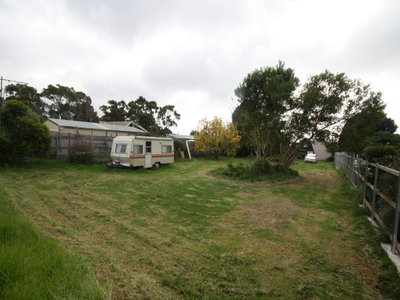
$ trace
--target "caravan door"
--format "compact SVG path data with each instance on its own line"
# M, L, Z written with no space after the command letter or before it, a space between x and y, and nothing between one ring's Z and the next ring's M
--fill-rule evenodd
M145 159L144 168L151 168L152 166L152 142L150 141L146 141L145 148Z

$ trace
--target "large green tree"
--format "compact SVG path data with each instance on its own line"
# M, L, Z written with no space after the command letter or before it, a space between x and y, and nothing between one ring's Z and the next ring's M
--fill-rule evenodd
M141 96L139 98L128 103L124 101L118 101L112 100L108 101L108 105L103 105L99 108L103 113L102 120L107 121L120 121L129 120L134 122L147 129L151 134L158 135L164 135L172 132L170 128L177 125L177 122L180 118L180 114L176 112L174 105L158 106L157 101L149 101Z
M125 101L108 100L108 105L103 105L99 107L100 110L103 114L104 115L100 118L104 121L125 121L127 117L127 105Z
M258 69L247 75L241 84L235 91L239 101L239 106L236 110L234 118L241 132L250 138L256 157L257 165L264 166L261 162L269 156L274 143L279 139L278 133L281 132L285 125L285 117L286 113L294 108L295 102L293 94L299 84L299 80L294 74L294 69L286 68L283 62L279 62L277 66Z
M291 165L304 144L311 140L320 138L326 136L328 130L332 130L336 131L350 118L362 110L369 102L374 101L376 94L370 91L369 86L363 85L359 80L352 80L343 73L333 73L326 71L318 75L312 76L302 88L297 98L294 109L290 111L283 131L280 134L280 151L278 169L283 170L287 168Z
M367 159L371 161L378 162L389 167L396 169L400 169L400 135L396 134L386 131L378 131L373 135L366 138L365 143L366 147L363 149L362 153L365 157Z
M50 133L41 116L34 112L26 105L20 101L10 99L0 111L0 162L5 163L19 163L24 161L29 158L36 157L43 157L50 149L51 138Z
M97 122L98 118L97 114L93 107L91 98L81 91L77 91L73 88L60 85L48 85L48 87L42 90L41 96L49 101L47 115L51 118L59 118L69 120L93 122Z
M339 137L339 148L345 151L360 154L366 146L366 141L368 137L375 135L377 131L386 127L385 123L387 118L384 112L385 106L381 99L381 94L379 93L374 95L374 97L367 106L363 108L361 112L355 115L347 121L343 128Z
M5 87L5 91L7 95L6 100L17 100L22 102L28 106L32 110L37 113L41 115L46 115L46 106L45 102L41 99L40 95L35 88L25 84L17 84L10 84Z
M384 132L395 133L398 127L393 119L387 117L380 123L379 123L376 129L380 132Z
M372 101L376 94L372 93L368 86L364 86L360 81L350 79L343 73L336 74L326 71L318 75L312 76L302 88L298 91L299 81L295 76L293 70L285 67L281 61L277 66L259 69L246 76L242 83L236 91L239 100L241 125L240 129L250 136L257 160L263 160L271 153L271 149L277 149L279 160L277 166L278 170L285 170L291 165L301 149L309 140L319 138L326 135L327 130L331 130L336 126L341 126L347 120L362 110L368 102Z

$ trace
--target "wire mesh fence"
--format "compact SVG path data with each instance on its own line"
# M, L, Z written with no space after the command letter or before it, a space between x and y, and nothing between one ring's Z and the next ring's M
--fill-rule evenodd
M391 240L391 249L393 253L400 252L399 235L400 201L400 172L377 163L372 163L362 159L355 157L344 152L336 152L334 159L336 167L342 169L352 185L357 188L363 189L362 204L368 208L371 214L371 219L377 223Z
M64 157L68 156L71 148L77 143L85 143L90 147L91 151L95 157L102 158L109 157L113 140L114 137L108 136L99 136L83 135L68 133L51 132L52 137L51 144L51 154L56 157Z

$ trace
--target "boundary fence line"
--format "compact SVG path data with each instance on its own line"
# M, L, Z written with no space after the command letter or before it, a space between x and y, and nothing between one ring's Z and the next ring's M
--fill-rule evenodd
M336 152L334 158L336 168L342 169L348 178L350 182L354 187L363 189L362 204L371 212L370 218L380 226L391 241L391 252L396 254L400 253L399 232L400 210L400 172L385 166L355 157L345 152Z
M101 158L109 157L111 149L112 144L114 137L108 136L78 135L80 134L67 133L51 132L52 139L51 140L51 154L57 158L62 157L68 156L71 146L72 148L75 143L83 143L89 146L94 156Z

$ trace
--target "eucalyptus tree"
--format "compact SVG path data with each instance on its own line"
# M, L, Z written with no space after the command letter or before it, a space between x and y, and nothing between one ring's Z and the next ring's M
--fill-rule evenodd
M50 85L42 91L41 95L48 103L47 115L52 118L58 118L70 120L80 121L95 122L99 120L96 112L93 107L91 98L81 91L77 91L72 87L63 86L57 84L56 86Z

